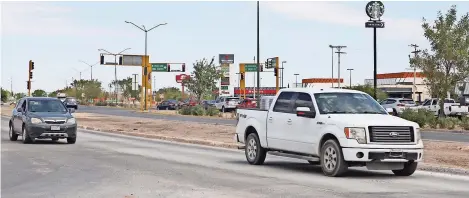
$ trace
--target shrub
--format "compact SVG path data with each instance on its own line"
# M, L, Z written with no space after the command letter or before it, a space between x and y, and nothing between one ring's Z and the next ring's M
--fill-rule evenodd
M469 117L463 117L461 120L460 124L459 125L465 130L469 130Z
M438 124L440 129L447 129L450 124L451 121L448 118L442 117L438 119Z
M204 109L201 105L198 105L191 108L191 114L197 116L203 116L205 114L205 110Z
M436 129L438 126L438 120L436 116L431 116L428 120L428 122L427 123L430 128Z
M107 106L108 105L107 102L102 102L100 101L96 103L95 106Z
M458 126L460 123L458 122L460 122L458 118L452 117L448 118L447 117L448 123L448 129L455 129L457 125Z
M209 107L205 112L207 116L215 116L219 114L219 110L215 107Z
M410 110L411 109L405 109L401 115L401 118L414 122L415 122L421 126L422 128L426 126L426 125L434 116L432 113L427 110L423 109L418 109L418 111Z
M185 106L181 108L179 108L178 113L184 115L191 115L191 107Z

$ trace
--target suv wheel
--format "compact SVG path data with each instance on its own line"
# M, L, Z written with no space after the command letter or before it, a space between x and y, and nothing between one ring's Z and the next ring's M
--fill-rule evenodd
M263 148L261 146L259 138L257 134L253 133L249 134L246 140L245 152L246 158L249 163L253 165L260 165L264 163L266 156L267 151Z
M27 131L25 126L24 128L23 126L22 131L23 131L22 133L23 143L25 144L32 143L33 141L29 136Z
M400 170L392 170L393 173L397 176L409 176L413 174L416 171L418 163L416 162L411 161L404 164L404 168Z
M338 177L344 174L348 169L348 165L344 159L343 156L342 151L337 141L330 139L325 142L322 146L321 150L320 159L321 166L323 173L327 176L334 177Z
M75 136L76 137L71 137L67 138L67 143L70 144L75 144L76 142L77 137Z
M12 141L17 141L19 135L15 132L14 133L13 127L10 123L9 130L9 139Z

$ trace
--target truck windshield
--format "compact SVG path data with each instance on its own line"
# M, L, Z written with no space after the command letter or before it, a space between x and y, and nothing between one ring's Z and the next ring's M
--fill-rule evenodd
M318 93L314 94L319 110L320 114L388 114L373 98L366 94L356 93Z
M67 110L64 105L63 103L58 100L29 100L28 105L28 111L33 112L67 112Z

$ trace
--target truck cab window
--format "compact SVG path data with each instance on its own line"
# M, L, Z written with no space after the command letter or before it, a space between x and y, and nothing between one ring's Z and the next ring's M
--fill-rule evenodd
M314 108L314 106L310 94L306 93L298 93L298 96L296 100L295 99L295 104L293 110L294 111L296 111L296 108L299 107L309 107L312 111Z
M294 93L292 92L282 92L278 97L275 103L275 105L273 109L274 112L289 113L293 113L292 101Z

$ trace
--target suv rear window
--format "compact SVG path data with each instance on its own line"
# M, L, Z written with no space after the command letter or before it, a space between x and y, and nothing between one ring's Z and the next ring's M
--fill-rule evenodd
M405 104L414 104L416 103L412 100L401 100L398 102Z

